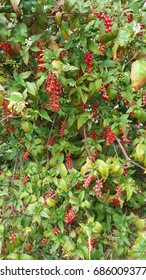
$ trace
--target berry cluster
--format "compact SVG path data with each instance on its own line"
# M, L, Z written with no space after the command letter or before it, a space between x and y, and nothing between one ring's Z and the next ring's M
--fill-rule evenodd
M98 150L96 148L92 154L91 153L91 158L92 162L94 162L98 153Z
M48 141L47 146L53 146L55 138L57 137L57 134L54 134Z
M14 176L14 180L17 180L19 178L20 174L19 173Z
M119 198L120 198L120 197L122 193L122 189L118 186L116 188L116 197Z
M100 18L98 19L103 19L104 21L104 26L106 27L105 32L108 33L112 31L113 21L113 19L108 15L104 15L103 11L99 11L97 14L96 10L94 13L95 17Z
M106 51L106 46L105 45L100 43L99 45L99 49L104 55L105 49Z
M80 190L82 186L82 183L81 182L77 182L76 187L75 185L76 190Z
M127 18L127 22L130 23L131 23L132 19L132 15L130 12L124 14Z
M96 179L96 185L94 186L94 190L97 197L101 198L102 197L102 193L101 189L103 188L103 180L102 179L98 179L97 181Z
M59 227L55 226L52 231L52 236L53 236L57 235L60 231Z
M70 223L75 221L75 211L72 209L68 209L66 214L65 215L64 220L66 223Z
M29 177L27 176L23 176L21 180L22 184L24 184L24 185L29 181Z
M44 40L40 39L36 42L36 46L39 47L39 51L37 51L35 55L38 63L38 70L42 72L45 72L46 70L46 69L42 64L44 63L43 58L43 52L45 48L44 46L40 46L40 45L43 41Z
M96 239L92 237L91 236L90 240L87 241L87 245L89 253L92 253L94 249L94 245L96 241Z
M106 144L109 145L115 141L116 140L115 135L111 130L111 128L112 127L108 126L105 132L106 140Z
M5 114L10 115L11 113L12 112L8 110L8 106L10 101L9 101L5 99L4 100L2 105L3 111L2 109L2 113L7 113Z
M30 155L28 151L26 150L25 150L22 156L23 161L25 161Z
M9 53L10 57L11 55L12 57L13 53L10 43L4 42L5 43L0 43L0 49L8 53Z
M10 236L9 239L11 244L13 244L15 239L16 239L16 234L15 236L14 231L11 230L10 232Z
M43 238L41 241L41 244L44 246L46 246L48 241L47 242L47 238Z
M122 128L119 128L120 134L123 136L121 138L123 143L130 143L132 141L128 139L127 139L124 132Z
M94 141L97 139L97 135L95 131L91 131L90 130L89 135Z
M146 106L146 93L145 91L142 95L142 106Z
M109 97L107 93L106 89L108 85L103 85L105 86L101 86L100 90L102 93L102 98L107 101L109 100Z
M115 207L120 206L120 200L119 199L115 197L115 198L112 199L113 206Z
M92 112L93 116L97 114L97 109L99 105L98 103L94 103L92 107Z
M44 201L45 201L51 197L52 197L52 196L54 192L52 188L50 188L50 190L45 192Z
M1 252L4 254L6 250L6 244L4 240L2 244Z
M99 11L98 14L95 10L94 12L94 16L97 18L105 20L103 19L105 19L105 15L104 15L103 11Z
M66 156L66 167L67 169L71 169L72 168L72 164L71 153L67 153Z
M112 201L114 207L120 206L120 200L119 200L122 193L122 189L118 186L116 188L116 194L114 198L113 197Z
M127 175L128 173L128 168L126 163L125 162L123 166L124 170L124 174Z
M25 247L27 251L31 251L33 248L33 244L29 243L28 245L27 243Z
M81 106L82 111L86 111L87 107L88 109L88 104L82 103Z
M85 72L88 72L92 70L92 60L93 52L89 51L87 51L85 55L85 58L84 58L87 65L86 70L85 68Z
M143 36L143 33L145 25L141 24L140 27L140 32L137 33L138 36L141 37Z
M87 175L85 180L84 181L83 187L87 188L88 187L90 186L94 178L95 177L91 174L90 174L88 175Z
M106 33L108 33L112 31L113 21L113 19L108 15L106 15L104 19L104 26L106 27L105 32Z
M5 127L6 133L9 134L10 132L14 132L14 127L13 127L9 125L8 125L6 126Z
M61 126L60 131L60 135L63 137L65 135L66 123L63 123Z
M50 73L47 79L46 84L46 92L50 94L50 104L53 112L54 111L58 111L60 110L59 101L60 96L62 92L62 86L61 82L59 82L55 73L51 72Z

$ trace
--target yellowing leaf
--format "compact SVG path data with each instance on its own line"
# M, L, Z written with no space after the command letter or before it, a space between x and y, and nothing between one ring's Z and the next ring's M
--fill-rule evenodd
M97 170L98 171L100 172L103 179L106 180L108 176L109 172L109 165L107 164L102 160L96 160Z
M26 121L21 123L21 128L22 128L24 132L27 132L25 133L29 132L30 128L29 123Z
M144 144L140 143L136 146L136 158L141 161L142 159L143 161L144 154L146 149Z
M57 202L53 199L49 198L47 200L47 205L50 207L54 207L56 203Z
M59 167L60 173L61 178L62 177L66 177L67 175L67 170L64 164L62 163L60 163L58 167Z
M144 86L146 82L146 61L138 60L132 63L131 74L131 80L134 90L135 91L136 91Z

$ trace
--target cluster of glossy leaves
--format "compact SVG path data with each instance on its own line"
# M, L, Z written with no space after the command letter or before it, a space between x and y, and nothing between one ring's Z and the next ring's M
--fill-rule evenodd
M145 205L146 135L145 128L146 118L145 103L146 81L146 46L146 32L145 23L146 13L143 1L108 1L90 0L84 1L64 0L60 1L44 0L24 0L14 1L2 0L0 8L0 121L1 138L0 143L0 259L105 259L146 258L145 251L145 218L146 209ZM104 19L97 15L106 15L106 25ZM52 108L52 104L57 104L57 108Z

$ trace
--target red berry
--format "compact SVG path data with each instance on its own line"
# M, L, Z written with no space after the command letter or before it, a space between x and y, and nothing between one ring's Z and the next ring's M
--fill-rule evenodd
M74 221L75 219L75 213L73 209L69 209L66 214L64 218L64 220L66 223L70 223Z
M83 187L87 188L88 187L90 186L94 178L95 177L91 174L90 174L88 175L87 175L85 180L84 181Z

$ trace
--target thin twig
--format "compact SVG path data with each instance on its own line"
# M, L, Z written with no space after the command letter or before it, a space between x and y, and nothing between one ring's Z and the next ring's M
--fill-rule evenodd
M48 165L49 157L49 152L48 147L48 143L52 135L52 131L55 123L56 115L55 113L54 116L51 128L49 134L46 146L47 148L47 163Z
M1 120L0 119L0 123L4 122L5 120L10 119L21 118L21 116L18 116L10 115L6 117Z
M27 240L29 236L30 231L29 231L26 236L26 237L22 246L22 249L20 253L23 254ZM30 226L31 229L34 223L33 221Z
M121 143L120 139L116 136L115 135L116 140L120 147L127 161L131 161L131 160L127 154L122 144Z
M127 162L130 162L134 165L140 168L145 171L145 168L131 159L127 154L122 144L121 143L120 139L116 136L115 135L116 140L119 145L121 150L123 153L125 157Z
M89 158L90 159L91 159L91 155L90 151L88 147L87 137L86 132L86 128L84 124L83 129L84 139L85 147L87 151Z

